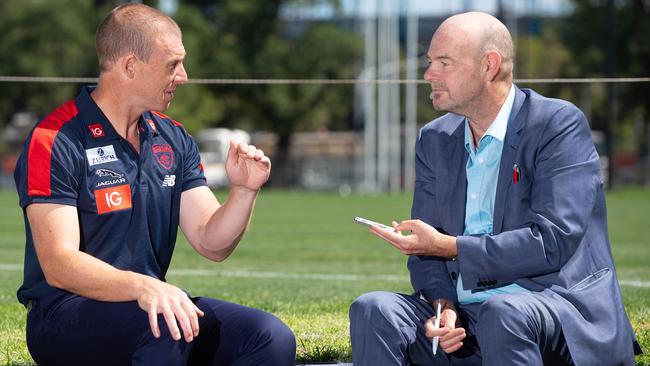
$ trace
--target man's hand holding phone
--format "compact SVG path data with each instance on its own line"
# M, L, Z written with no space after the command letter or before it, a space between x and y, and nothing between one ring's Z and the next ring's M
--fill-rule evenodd
M392 245L405 255L421 255L438 256L448 258L453 258L457 256L456 238L439 232L435 228L420 220L407 220L400 223L392 222L392 227L369 220L358 217L354 221L370 227L370 232L386 241ZM405 236L402 231L409 232Z
M387 225L370 220L356 216L355 219L354 219L356 223L370 227L375 226L385 229L392 230L393 228Z

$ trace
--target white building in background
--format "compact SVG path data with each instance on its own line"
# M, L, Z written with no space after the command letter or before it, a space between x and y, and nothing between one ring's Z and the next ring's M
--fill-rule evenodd
M229 145L230 141L250 143L251 139L249 132L238 129L216 128L209 128L201 131L195 135L195 139L198 143L201 160L208 186L215 188L227 186L229 183L225 168L225 164L228 153Z

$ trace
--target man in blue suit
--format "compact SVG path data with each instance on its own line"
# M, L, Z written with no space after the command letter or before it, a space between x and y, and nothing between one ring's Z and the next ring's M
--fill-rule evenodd
M369 230L409 256L408 263L414 295L374 292L362 295L351 305L350 314L354 365L454 364L515 365L633 365L638 347L621 298L608 239L606 213L599 159L592 141L589 126L584 114L569 102L546 98L528 89L520 89L512 83L514 50L511 37L505 25L486 13L471 13L455 15L444 21L433 36L427 56L430 64L423 76L432 87L431 99L435 109L450 112L423 127L416 143L416 178L411 220L393 224L393 230L374 226ZM441 304L440 328L434 327L434 306ZM432 337L440 339L436 356L432 350Z

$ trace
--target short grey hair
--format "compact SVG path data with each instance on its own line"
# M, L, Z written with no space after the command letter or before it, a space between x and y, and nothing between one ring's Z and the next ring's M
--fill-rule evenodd
M501 71L498 77L500 79L504 79L513 73L515 53L513 41L510 33L504 24L500 22L495 18L493 22L486 22L484 31L482 33L480 51L480 57L489 51L495 51L501 55L502 61Z
M155 36L165 31L181 33L180 29L174 20L158 10L142 4L132 3L127 3L117 7L107 15L97 29L96 36L96 48L99 60L99 66L102 71L108 70L119 57L132 53L144 62L148 62L155 48Z

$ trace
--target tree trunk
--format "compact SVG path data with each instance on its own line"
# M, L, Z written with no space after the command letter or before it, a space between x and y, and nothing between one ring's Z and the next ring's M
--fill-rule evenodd
M295 183L295 174L292 174L294 168L293 163L290 159L290 150L289 152L291 136L290 134L280 134L278 137L278 143L272 166L271 176L268 184L273 187L289 187Z

